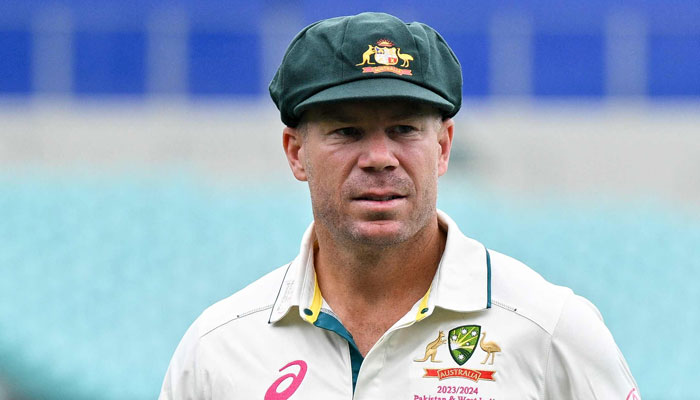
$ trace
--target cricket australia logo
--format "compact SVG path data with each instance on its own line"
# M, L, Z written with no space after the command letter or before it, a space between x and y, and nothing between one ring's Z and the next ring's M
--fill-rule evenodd
M362 62L355 65L357 66L382 64L380 66L372 67L364 67L361 73L374 73L389 72L401 75L412 75L412 71L408 68L410 64L414 59L411 55L402 53L400 48L395 46L393 42L387 39L379 39L375 45L370 44L362 56ZM401 59L401 68L395 67Z
M456 363L461 366L467 362L473 354L480 336L481 327L477 325L464 325L450 330L449 335L449 348L451 356Z
M443 339L443 332L440 331L437 338L426 346L425 354L424 358L414 360L414 362L424 362L430 359L430 362L437 363L441 361L435 359L438 347L447 341L450 355L455 362L461 367L472 357L478 345L483 351L487 353L487 359L495 353L500 351L500 347L492 342L478 343L484 338L485 334L481 332L481 326L477 325L462 325L450 330L446 339ZM447 368L424 368L424 373L423 378L436 378L440 380L451 378L459 378L471 380L477 382L482 380L495 381L494 375L497 371L489 370L483 370L467 368Z

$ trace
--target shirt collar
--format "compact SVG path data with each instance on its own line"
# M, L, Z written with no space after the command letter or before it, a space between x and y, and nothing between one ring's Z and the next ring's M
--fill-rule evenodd
M438 209L438 220L442 228L447 230L447 238L445 248L438 268L430 288L414 309L416 322L431 314L436 307L462 312L478 311L490 307L490 262L487 251L482 244L465 236L459 229L457 224L446 214ZM324 302L317 283L313 260L315 237L312 223L303 235L299 254L288 266L270 315L270 322L274 323L282 319L293 307L297 307L300 318L311 323L315 323Z
M457 225L447 214L438 210L438 218L441 225L447 228L448 235L442 258L431 287L429 305L435 306L459 312L468 312L490 308L491 299L490 262L487 250L481 243L466 236L462 233Z

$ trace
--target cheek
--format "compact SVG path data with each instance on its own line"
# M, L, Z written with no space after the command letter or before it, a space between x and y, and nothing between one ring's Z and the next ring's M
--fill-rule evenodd
M344 178L350 174L355 164L354 165L352 154L347 151L338 150L336 151L329 151L317 158L316 167L318 171L324 175L324 180L328 182L335 182L339 185L341 185Z
M423 185L436 181L439 173L439 150L433 151L433 147L427 147L409 153L404 166L407 172L416 179Z
M323 192L328 196L332 196L334 192L339 191L342 186L343 181L342 177L343 171L343 164L339 162L337 155L330 153L325 154L321 154L313 158L307 158L306 163L306 168L309 179L309 183L316 192Z

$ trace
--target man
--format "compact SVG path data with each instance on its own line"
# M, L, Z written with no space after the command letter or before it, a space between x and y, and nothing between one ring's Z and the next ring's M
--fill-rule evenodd
M436 210L437 179L447 171L454 126L452 118L461 106L461 68L451 49L433 29L421 23L407 24L388 14L368 13L322 21L305 28L292 42L269 89L284 122L283 147L294 177L309 184L314 221L303 237L300 253L294 260L205 311L189 329L173 357L162 388L161 399L423 399L634 399L640 394L624 360L594 306L566 288L551 285L527 267L464 236L448 215Z

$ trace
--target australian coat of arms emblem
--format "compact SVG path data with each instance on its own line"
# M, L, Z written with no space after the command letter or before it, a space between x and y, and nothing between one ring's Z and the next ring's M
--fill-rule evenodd
M380 65L376 67L364 67L362 73L370 73L391 72L400 75L412 75L412 71L408 68L414 59L410 54L405 54L401 52L401 48L395 46L393 42L387 39L379 39L375 45L369 44L367 49L362 55L362 62L355 65L357 66L372 65ZM398 68L394 66L401 62Z

